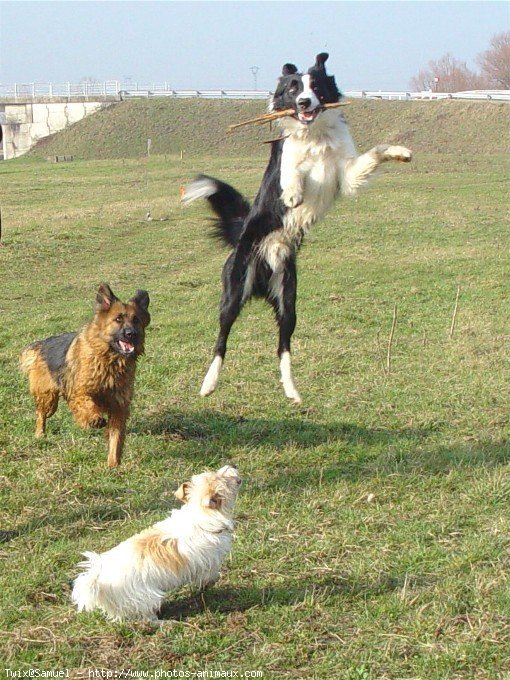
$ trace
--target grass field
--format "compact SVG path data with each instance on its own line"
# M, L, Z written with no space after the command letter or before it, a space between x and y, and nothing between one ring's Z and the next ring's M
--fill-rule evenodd
M88 677L89 669L148 671L261 671L264 678L510 678L509 285L508 161L501 146L500 125L486 128L475 149L469 133L477 125L467 116L440 149L421 150L411 165L390 167L358 201L342 201L309 236L299 258L298 326L294 338L294 373L304 406L287 404L279 380L274 323L268 307L253 301L235 326L218 391L204 401L197 393L215 341L220 268L226 253L208 237L205 205L180 208L177 188L199 170L218 175L253 196L263 171L265 147L227 157L169 154L50 164L38 157L0 164L0 206L2 210L0 364L0 649L1 669L70 669L72 677ZM169 598L162 629L108 622L99 614L76 614L68 601L81 550L103 550L166 515L177 503L172 492L189 474L234 460L244 477L234 549L217 586L203 594L184 590ZM76 428L64 403L49 422L46 440L33 440L34 410L16 361L21 349L34 339L77 328L90 318L97 285L106 280L123 300L141 286L150 292L152 322L139 368L123 466L108 472L104 437ZM413 114L422 140L431 110L418 105ZM395 306L397 318L388 373L386 355ZM458 290L458 305L453 334L450 329Z

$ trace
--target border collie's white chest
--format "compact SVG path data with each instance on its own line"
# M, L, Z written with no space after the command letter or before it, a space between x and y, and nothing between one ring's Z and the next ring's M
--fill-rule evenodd
M283 200L288 209L284 219L284 231L289 237L297 236L302 237L315 222L322 218L330 208L339 192L342 179L342 160L356 155L355 149L348 130L342 117L335 112L334 118L323 114L324 119L316 123L313 133L306 129L293 130L284 142L282 151L280 181Z
M281 186L284 197L293 191L300 196L296 200L297 205L289 210L285 217L285 230L297 228L306 232L310 226L321 218L331 206L337 194L339 186L338 163L332 148L316 149L312 145L299 140L288 139L284 144L282 158Z

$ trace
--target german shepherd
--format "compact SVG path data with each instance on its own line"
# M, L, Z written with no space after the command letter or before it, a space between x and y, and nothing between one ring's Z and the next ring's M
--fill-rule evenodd
M108 464L110 468L118 466L121 460L126 426L133 393L137 357L144 353L145 328L150 324L149 295L145 290L138 290L133 298L126 303L121 302L115 295L108 284L104 283L98 288L94 318L79 332L71 332L34 342L23 351L20 358L21 370L28 375L30 392L36 403L36 437L44 437L47 419L56 412L60 396L66 400L77 424L85 428L100 428L106 426L109 443Z

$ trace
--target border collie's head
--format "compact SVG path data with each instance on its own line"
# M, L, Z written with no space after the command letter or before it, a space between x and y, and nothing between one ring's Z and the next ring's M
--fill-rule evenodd
M309 125L314 122L319 115L324 104L338 102L341 95L336 85L334 76L327 76L325 65L329 55L321 52L316 58L315 64L304 74L299 73L297 67L292 64L285 64L270 105L271 111L278 111L293 108L298 121L304 125Z

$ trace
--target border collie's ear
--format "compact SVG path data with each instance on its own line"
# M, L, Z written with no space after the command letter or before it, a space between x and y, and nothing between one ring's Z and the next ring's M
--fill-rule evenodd
M316 56L316 59L315 68L321 70L325 70L325 63L328 59L330 54L326 53L321 53Z
M325 64L329 57L328 53L323 52L318 54L314 65L308 70L308 74L312 75L321 82L319 98L321 104L328 103L338 102L342 95L337 86L335 81L335 77L327 75L326 71Z
M185 482L176 490L174 494L178 500L179 500L183 503L187 503L189 496L190 483L189 482Z
M99 288L96 297L96 310L105 312L109 310L113 303L118 300L118 299L113 292L110 287L107 283L102 283Z
M294 64L286 63L282 68L282 75L284 76L291 75L297 73L298 69L297 68Z

